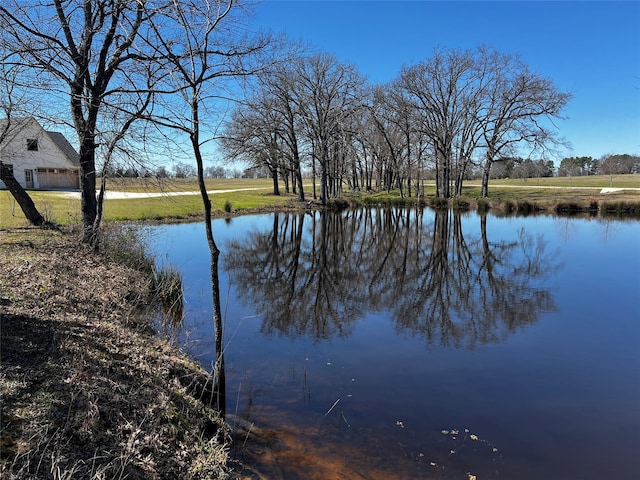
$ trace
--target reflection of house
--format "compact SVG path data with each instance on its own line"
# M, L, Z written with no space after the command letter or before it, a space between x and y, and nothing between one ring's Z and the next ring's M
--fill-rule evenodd
M12 119L7 129L7 120L0 120L0 134L4 137L0 145L0 160L5 167L11 169L16 180L26 189L79 189L79 157L77 152L62 134L57 132L46 132L34 118L22 118ZM6 188L4 183L0 181L0 188Z

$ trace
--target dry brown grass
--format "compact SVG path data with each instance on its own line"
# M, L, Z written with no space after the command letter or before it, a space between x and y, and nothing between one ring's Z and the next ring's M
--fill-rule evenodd
M72 235L26 228L0 232L0 274L1 358L0 391L2 398L2 415L0 429L1 479L54 478L63 479L226 478L227 448L219 440L227 435L216 413L199 398L209 376L200 367L177 352L168 342L156 337L140 308L148 302L148 280L143 274L77 246Z

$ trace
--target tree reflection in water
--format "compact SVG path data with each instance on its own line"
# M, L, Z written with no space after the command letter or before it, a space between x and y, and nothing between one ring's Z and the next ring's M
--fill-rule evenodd
M552 294L543 284L557 268L554 255L547 251L542 237L534 238L522 228L515 242L493 242L487 237L487 216L480 217L480 234L463 233L461 215L451 211L388 209L384 210L362 209L341 213L273 214L273 230L267 233L255 231L240 241L230 241L225 260L225 267L241 298L250 298L262 319L261 331L267 335L309 336L317 340L348 336L356 323L368 312L390 311L398 331L424 336L427 342L471 348L478 344L501 341L514 331L536 321L541 313L555 310Z

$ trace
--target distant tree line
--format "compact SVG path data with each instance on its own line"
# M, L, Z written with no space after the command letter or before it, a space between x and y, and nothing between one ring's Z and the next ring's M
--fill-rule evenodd
M640 173L640 156L625 154L611 154L606 155L599 159L595 159L591 157L572 157L564 158L561 162L558 169L558 176L568 177L572 176L601 175L606 175L629 174Z
M195 166L187 163L175 163L170 169L163 165L153 169L147 168L143 166L127 165L126 166L110 165L102 172L110 178L188 178L193 179L197 178L197 170ZM204 168L203 172L204 178L230 178L253 177L266 177L265 173L255 169L248 169L228 168L221 166L209 166Z

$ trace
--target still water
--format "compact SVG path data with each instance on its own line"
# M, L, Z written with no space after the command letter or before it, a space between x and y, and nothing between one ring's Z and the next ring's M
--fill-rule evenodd
M534 217L462 216L449 212L365 209L334 214L270 214L214 221L214 234L221 251L219 274L224 330L227 415L254 430L255 435L239 434L240 456L268 478L303 479L630 479L640 477L640 222ZM150 239L160 262L168 262L183 272L186 317L179 337L185 349L210 371L215 360L209 255L202 223L152 227Z

